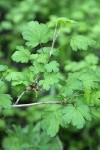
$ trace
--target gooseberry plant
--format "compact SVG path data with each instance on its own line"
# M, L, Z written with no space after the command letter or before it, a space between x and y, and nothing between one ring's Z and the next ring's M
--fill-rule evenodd
M71 25L75 26L76 22L74 20L70 20L65 18L59 18L51 23L50 26L45 24L40 23L37 21L32 21L27 24L26 27L22 33L23 38L26 42L25 46L17 46L16 50L12 56L12 60L18 63L22 63L26 64L27 68L26 72L17 71L11 68L10 69L5 65L0 65L0 71L1 75L0 84L0 88L2 88L6 82L10 82L12 88L21 87L22 91L20 91L20 94L16 100L17 101L13 101L12 95L0 92L0 110L5 109L12 109L22 107L37 107L37 105L46 105L43 107L43 111L41 115L41 121L40 121L42 129L46 130L48 135L52 137L58 133L60 126L66 128L71 125L75 126L80 129L84 126L86 121L91 121L95 115L97 117L99 116L98 107L100 107L100 68L98 65L98 59L96 56L92 55L87 56L84 61L79 63L71 62L67 62L63 70L65 70L63 74L58 60L59 56L59 48L55 48L55 44L59 35L63 33L63 29ZM95 46L95 41L88 37L84 35L78 35L74 34L69 41L69 45L73 51L86 51L90 47ZM45 95L49 95L54 88L54 92L48 101L48 99L44 101L39 100L32 103L24 104L21 102L23 95L30 91L34 90L36 94L35 96L36 100L39 92L41 98ZM52 32L51 27L52 25L52 29L55 25L54 34ZM53 41L50 47L50 42L53 36Z

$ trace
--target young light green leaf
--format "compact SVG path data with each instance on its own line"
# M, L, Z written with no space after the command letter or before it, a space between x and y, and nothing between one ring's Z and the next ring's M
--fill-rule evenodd
M58 18L57 21L58 26L62 26L61 27L63 26L70 25L77 23L76 21L72 20L69 19L65 17L60 17L62 18Z
M26 43L28 46L35 47L39 44L43 43L47 43L45 42L49 41L51 35L49 30L47 26L44 24L40 24L36 21L32 21L28 23L26 28L25 29L22 34L24 39L27 41Z
M68 105L70 106L65 107L63 111L63 119L65 123L66 124L67 124L71 123L72 125L77 127L78 128L82 128L84 126L85 122L85 120L87 120L91 121L91 117L89 109L87 105L74 106Z
M55 26L57 24L58 27L60 28L70 25L74 25L72 24L78 23L74 20L71 20L65 17L60 17L62 18L53 18L49 24L49 26Z
M12 56L12 60L17 61L15 62L27 63L28 62L30 58L30 54L31 54L29 50L23 48L25 47L22 46L17 46L16 50L17 48L17 50Z
M58 66L59 68L59 63L56 62L58 61L54 61L50 62L48 65L47 63L45 67L47 71L48 72L52 72L52 71L56 73L57 71L58 73L59 69Z
M95 45L96 42L90 38L86 36L80 35L77 35L73 36L71 40L70 45L74 51L81 50L87 50L89 45L90 47L91 45L91 47Z
M11 103L12 97L8 94L4 94L0 93L0 109L5 108L3 109L7 109L11 108Z

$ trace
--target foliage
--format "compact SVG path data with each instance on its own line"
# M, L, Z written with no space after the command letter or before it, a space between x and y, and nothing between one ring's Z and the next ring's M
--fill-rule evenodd
M42 115L43 117L43 119L41 123L43 129L46 129L49 136L50 134L51 138L53 136L59 131L59 126L63 123L61 109L58 107L52 107L44 111Z
M99 11L100 3L96 0L84 0L83 2L79 0L72 1L66 0L60 1L52 0L54 1L41 0L38 4L36 0L20 0L22 1L15 0L14 2L6 0L4 1L0 1L1 16L0 33L1 31L0 62L0 117L1 115L0 124L0 134L1 136L0 149L29 149L31 145L36 147L36 149L64 149L72 150L89 149L100 149L100 144L97 142L100 137L100 130L99 126L100 112L100 63L99 59L100 55L100 46L99 42L100 32L100 9ZM57 104L47 104L39 106L27 107L23 109L16 108L12 108L18 98L20 98L20 100L17 105L24 104L56 101ZM40 143L33 143L32 139L36 139L40 139ZM3 133L10 128L12 130L8 133L8 137ZM40 126L39 128L34 125L40 122ZM52 137L57 135L59 135L60 139ZM14 132L11 124L15 124ZM21 99L20 95L25 92ZM19 123L22 127L17 127ZM39 134L35 133L35 128ZM63 148L60 140L63 142ZM27 133L23 132L27 129ZM43 134L45 130L47 134ZM22 36L19 35L22 31ZM11 144L13 140L14 145ZM17 134L20 133L21 137ZM41 147L37 146L41 145Z
M64 109L63 114L64 112L64 116L63 117L66 124L68 124L72 122L73 127L74 126L77 126L77 128L82 128L85 123L85 119L90 121L91 120L91 116L89 111L89 107L88 109L87 105L81 105L77 107L72 106L68 106L68 107Z
M15 51L17 52L12 55L12 59L16 61L16 62L27 63L29 61L30 57L30 51L26 49L25 50L23 46L18 46L20 47L16 47L18 48L16 49L20 51Z
M78 36L73 36L71 40L70 45L74 51L77 51L78 49L83 50L87 50L88 48L88 46L93 46L95 43L95 41L87 37L80 35L76 35Z
M56 90L60 90L61 92L57 95L63 97L62 101L68 97L68 101L65 101L65 105L60 108L58 107L51 107L51 110L47 109L42 115L43 115L43 119L42 123L43 129L47 130L47 134L54 137L59 130L59 125L65 126L70 123L78 128L82 128L85 123L85 119L90 121L92 116L91 111L91 102L94 107L98 104L97 103L94 99L92 102L91 92L92 93L94 89L97 93L99 89L99 79L96 73L96 69L94 70L92 69L77 71L73 73L69 73L67 79L66 78L66 77L63 78L58 67L60 66L59 62L57 62L53 56L52 60L53 58L55 60L51 61L51 54L50 56L51 49L49 49L49 53L45 53L46 52L45 50L43 55L42 53L38 54L30 53L32 52L27 49L26 49L23 46L17 47L17 51L12 55L12 59L17 62L26 63L29 61L32 63L33 70L28 70L28 74L33 74L33 79L36 75L35 73L34 75L35 67L34 69L34 64L40 65L43 64L44 68L41 73L40 69L39 71L39 75L41 78L38 84L40 86L45 90L50 90L51 86L54 86ZM29 46L36 47L39 43L43 43L49 40L45 35L45 39L42 39L42 32L47 35L46 27L44 24L40 24L37 22L29 22L28 27L24 29L23 34L23 38L27 40L26 44ZM23 84L26 86L29 84L25 73L24 75L23 72L17 72L11 71L13 72L8 73L5 78L8 81L12 81L12 86L20 85ZM87 37L79 37L79 39L78 40L78 36L74 36L74 40L71 39L71 45L73 49L73 50L77 50L77 46L79 50L83 49L86 50L88 45L92 45L93 41L94 40L91 40ZM1 104L1 107L5 108L9 108L9 104L6 104L8 99L8 95L6 95L2 94L2 100L5 99L5 103L3 105L1 100ZM80 91L83 96L79 96L76 100L74 95L72 98L72 95L76 94L74 93L80 94ZM66 20L60 20L57 22L65 25L66 24ZM61 81L60 83L61 79L62 81L66 80L64 85L62 86ZM1 65L1 71L5 70ZM78 102L78 98L81 103L80 104L79 106ZM31 90L30 88L26 87L27 88L25 89ZM71 105L70 103L70 98L72 103ZM52 52L53 54L53 50L52 48ZM60 85L57 87L55 86ZM35 32L37 31L38 33ZM80 42L80 47L79 45Z
M33 22L30 22L28 23L26 28L25 29L22 34L23 35L23 39L27 40L29 42L26 43L28 46L35 47L39 44L44 43L46 43L48 40L50 36L50 34L49 30L47 26L43 24L39 24L38 22L31 21Z
M28 149L33 150L33 149L36 150L45 150L49 149L53 150L55 146L55 150L60 150L62 146L62 143L60 143L60 146L56 138L54 138L50 139L43 131L42 133L39 125L38 123L33 129L32 124L31 126L27 126L23 128L23 131L20 126L16 127L15 125L14 127L14 131L9 130L8 133L8 137L6 137L3 141L3 148L6 150L7 150L9 146L11 150L17 150L17 149L21 150L25 149L23 150L30 150Z

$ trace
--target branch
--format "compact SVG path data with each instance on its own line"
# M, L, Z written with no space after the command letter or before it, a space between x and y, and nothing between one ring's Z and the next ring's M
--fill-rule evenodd
M13 104L12 106L13 108L22 107L28 107L37 105L48 104L60 104L61 105L70 104L74 105L76 103L72 102L74 103L70 103L63 101L64 102L54 101L49 101L47 102L40 102L27 104L17 104L19 105Z
M61 141L60 140L58 136L57 135L56 139L59 145L60 149L61 150L63 150L63 146Z
M27 90L23 91L16 101L15 104L16 105L17 105L23 95L24 95L26 91Z
M52 55L54 47L56 40L59 35L61 31L61 29L60 29L53 39L52 46L50 52L50 57Z
M57 26L57 22L55 28L55 29L53 37L53 40L50 52L50 57L52 54L53 50L56 39Z
M27 86L25 90L19 95L15 103L13 104L17 105L23 95L27 92L33 89L29 86L31 85ZM37 81L39 77L39 74L35 79L33 83L32 84L36 83L36 85L38 81Z

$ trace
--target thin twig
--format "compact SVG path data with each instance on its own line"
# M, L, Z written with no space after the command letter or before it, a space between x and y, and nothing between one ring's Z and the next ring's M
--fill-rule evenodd
M18 98L15 103L15 105L17 105L21 98L26 92L26 90L24 90Z
M14 104L17 105L21 98L21 97L29 90L27 89L31 87L26 87L26 88L18 97L18 98ZM37 81L39 77L39 75L35 78L34 82L37 83L39 81Z
M38 74L34 81L36 83L37 83L40 76L38 75L40 74Z
M60 150L63 150L63 146L58 136L56 138L60 148Z
M61 31L61 29L59 29L58 34L57 32L55 39L56 37L56 40L59 35Z
M41 43L39 43L42 50L43 52L43 48Z
M69 103L64 101L63 102L57 101L50 101L46 102L40 102L27 104L17 104L19 105L13 104L12 106L13 108L20 107L28 107L37 105L48 104L60 104L61 105L70 104L74 105L74 101L73 103Z
M56 40L59 35L61 31L61 28L54 37L52 44L52 46L50 52L50 57L52 55L54 47Z

